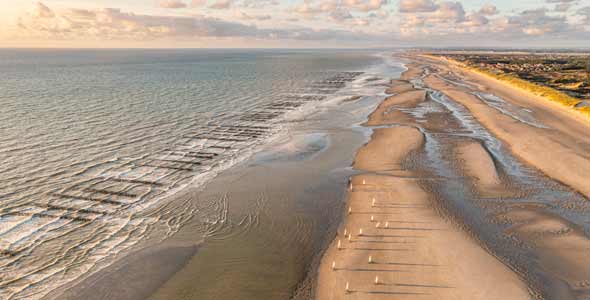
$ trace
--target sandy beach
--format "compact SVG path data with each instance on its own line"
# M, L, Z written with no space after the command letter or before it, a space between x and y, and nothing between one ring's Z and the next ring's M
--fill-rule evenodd
M260 121L244 132L243 125L230 125L234 134L222 128L212 140L228 141L227 134L243 135L230 139L233 144L212 144L207 152L188 152L174 155L212 160L226 152L239 153L246 150L238 143L249 142L270 124L284 125L286 130L253 148L249 156L222 170L203 185L191 185L173 194L163 203L138 214L139 220L155 221L153 228L136 237L140 242L113 254L113 262L92 270L45 295L42 299L217 299L535 299L590 300L590 192L587 175L590 171L590 125L578 116L539 97L432 57L406 53L368 72L343 72L306 90L331 96L301 95L294 99L328 99L310 111L296 109L294 101L264 105L268 110L291 109L294 114L269 124L266 115L251 116ZM101 190L109 195L131 198L131 193ZM162 183L136 180L133 184L149 184L162 188ZM163 157L169 162L190 163ZM183 144L181 150L195 145ZM84 209L85 214L99 211ZM220 154L210 149L223 149Z
M588 206L587 196L590 192L586 175L590 171L588 123L574 114L512 87L429 58L406 55L412 61L407 71L386 91L391 95L371 114L365 125L374 128L371 140L357 152L353 167L362 173L351 178L344 220L322 261L318 277L317 299L528 299L535 298L560 299L587 299L590 279L589 250L586 225Z
M437 68L436 73L429 75L425 80L427 85L446 94L454 100L465 106L488 128L501 139L505 141L518 156L540 169L546 174L574 188L588 197L590 193L587 176L590 172L590 135L586 134L590 131L590 122L586 119L561 106L520 89L512 87L507 84L483 75L457 68L442 61L424 60ZM518 122L512 121L510 117L486 105L474 96L471 89L455 85L443 79L440 74L452 72L470 84L478 91L492 93L523 108L535 111L535 117L548 128L541 128Z
M399 125L375 130L371 140L357 153L354 168L365 173L352 178L350 187L346 220L322 261L319 276L318 299L380 299L384 298L401 299L426 296L430 299L529 299L527 288L516 274L477 244L473 239L442 216L434 203L434 196L420 185L421 171L405 166L405 162L413 153L424 148L424 136L416 127ZM404 87L404 91L385 100L367 121L366 126L381 126L393 124L397 121L386 113L392 106L411 107L425 100L425 92ZM476 147L466 147L464 151L467 159L481 154ZM401 77L407 80L420 74L419 68L411 68ZM481 179L486 184L496 184L497 177L485 173ZM477 164L471 167L478 172ZM403 82L393 82L403 87Z
M428 86L439 91L466 107L478 121L505 143L515 155L527 163L539 169L546 175L582 193L586 199L590 194L590 185L588 185L588 175L590 171L590 137L587 133L590 129L590 123L579 115L542 98L482 75L437 62L428 61L435 71L423 80ZM583 227L533 205L523 205L514 207L501 217L517 224L506 232L518 235L522 240L535 246L543 267L566 284L580 295L588 295L587 287L590 279L590 267L588 263L590 243ZM477 91L492 93L524 110L533 111L537 123L518 122L508 115L485 104L473 94ZM453 74L462 81L470 84L474 89L456 85L445 79L444 74Z
M84 0L10 1L2 4L0 28L0 300L590 300L590 0L497 1L487 0Z

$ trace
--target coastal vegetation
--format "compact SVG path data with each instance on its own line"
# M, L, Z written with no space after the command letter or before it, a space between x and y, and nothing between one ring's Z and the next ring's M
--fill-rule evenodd
M446 54L437 56L442 57L464 68L491 77L539 96L551 101L567 107L590 118L590 58L586 56L553 56L531 55L501 55L497 54L477 55Z
M523 89L543 98L570 108L590 118L590 107L584 105L584 101L573 97L561 91L545 86L540 85L526 80L521 79L513 75L504 73L496 73L486 69L474 67L468 67L474 71L479 72L492 77L516 87Z

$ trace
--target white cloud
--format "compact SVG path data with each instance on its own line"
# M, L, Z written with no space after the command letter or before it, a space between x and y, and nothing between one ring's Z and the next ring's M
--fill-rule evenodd
M293 11L299 14L304 15L307 17L311 17L323 14L330 17L334 15L342 14L343 11L368 13L369 12L379 11L389 2L386 0L306 0L293 8Z
M119 9L97 9L93 10L69 9L58 12L53 11L48 7L39 3L33 12L19 19L18 27L21 36L33 37L39 39L78 40L92 39L115 40L144 40L173 37L186 39L239 37L243 38L266 39L326 40L367 40L376 39L371 35L341 30L325 30L305 28L266 29L211 17L199 16L190 17L176 16L162 16L146 15L124 12ZM249 15L241 13L239 17L252 20L268 20L270 15Z
M467 26L468 27L478 27L483 26L489 24L489 19L485 16L480 13L472 13L467 16L466 20L463 25Z
M233 2L233 0L217 0L209 6L209 8L214 9L228 9L232 6Z
M186 8L187 6L187 4L181 1L177 0L162 0L158 2L158 7L163 8L175 9L182 8Z
M512 25L515 28L522 28L522 32L528 35L543 35L549 33L553 33L567 31L569 27L565 17L547 15L547 11L544 7L539 9L529 10L524 11L519 15L508 18L508 23Z
M590 6L585 6L587 7L583 7L577 10L576 15L584 17L584 22L590 24Z
M192 0L191 2L191 6L194 7L202 7L206 6L207 2L207 0Z
M35 3L28 14L20 16L16 25L1 31L2 37L15 36L25 39L68 41L72 40L151 41L161 39L183 41L196 41L213 39L238 40L295 40L330 41L371 42L379 44L396 39L410 43L435 43L442 45L459 41L476 44L483 36L488 40L504 41L507 45L512 41L554 41L558 39L573 40L583 44L590 32L590 7L571 9L566 13L554 11L552 5L577 5L575 0L543 0L547 7L522 11L501 12L493 5L489 3L467 12L461 2L445 0L402 0L398 2L382 0L296 0L295 6L286 6L280 0L153 0L159 7L170 8L197 7L198 10L167 11L165 15L138 14L117 9L83 9L63 8L53 9L42 3ZM399 6L399 13L392 8L394 3ZM197 11L200 15L188 15Z
M331 19L338 22L342 22L353 18L352 14L347 10L342 8L332 11L330 14Z
M444 2L439 5L438 11L437 9L434 16L441 22L445 22L449 21L458 22L465 20L465 12L461 3L459 2Z
M264 21L272 19L272 18L270 15L266 14L258 15L254 15L248 14L244 12L240 11L236 11L235 13L236 17L240 19L247 20Z
M466 13L460 2L447 2L432 3L437 7L434 11L419 11L424 9L419 9L414 13L403 13L400 25L400 32L407 37L424 38L439 36L444 36L450 39L474 38L485 33L486 38L494 38L508 41L530 37L540 38L549 36L562 38L568 36L572 38L577 38L587 35L583 27L576 27L568 23L568 18L564 16L549 14L546 8L528 10L507 16L498 16L499 12L496 8L490 5L485 5L477 12ZM588 8L586 18L590 21L590 8Z
M279 4L279 0L244 0L241 4L242 7L249 8L261 9L270 6L275 6Z
M576 0L546 0L547 3L572 3L578 1Z
M495 15L499 13L498 9L493 5L488 3L488 4L483 5L479 11L480 14L490 16Z
M341 5L347 8L365 12L373 11L381 9L383 6L387 4L387 0L342 0Z
M41 2L37 2L34 7L33 14L35 16L41 18L50 18L54 17L54 14L52 10Z
M555 4L555 6L554 10L557 12L567 12L577 0L546 0L546 3L551 3Z
M399 11L403 13L407 13L428 12L433 12L437 10L438 6L431 0L400 0L399 5Z

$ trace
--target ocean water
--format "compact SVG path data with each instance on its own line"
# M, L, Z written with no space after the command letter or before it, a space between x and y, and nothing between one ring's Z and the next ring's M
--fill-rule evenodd
M0 129L0 299L37 299L59 286L68 283L108 262L110 257L134 245L153 232L163 233L161 238L172 235L198 212L190 209L163 214L156 208L184 187L199 185L234 164L250 156L256 148L289 129L289 115L313 111L319 104L331 101L340 90L349 88L359 81L369 84L372 80L366 70L380 70L385 59L369 51L206 50L0 50Z

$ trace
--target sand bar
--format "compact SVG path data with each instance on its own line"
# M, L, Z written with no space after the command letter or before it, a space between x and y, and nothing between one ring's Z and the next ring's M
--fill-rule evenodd
M440 91L467 108L484 126L507 144L516 155L542 171L549 176L572 187L588 197L590 193L590 186L588 179L590 171L590 123L560 106L525 91L511 87L506 84L475 73L463 70L458 70L454 67L438 61L429 61L434 67L439 68L438 74L429 76L424 80L430 87ZM465 87L452 84L436 75L446 73L451 70L457 75L464 77L464 81L476 83L477 90L494 94L524 110L533 111L535 119L545 126L545 128L536 127L519 121L485 104Z
M424 137L418 129L410 126L398 126L375 130L370 142L358 151L353 167L366 173L352 177L348 200L348 213L337 235L322 259L318 280L317 299L527 299L531 299L527 287L513 271L485 250L468 235L440 214L433 203L433 195L420 184L420 173L406 167L404 162L416 152L423 151ZM388 107L418 105L424 98L425 94L411 91L388 98L371 116L367 124L374 126L393 124L395 119L388 116ZM412 68L401 77L410 78L422 73L416 68Z

